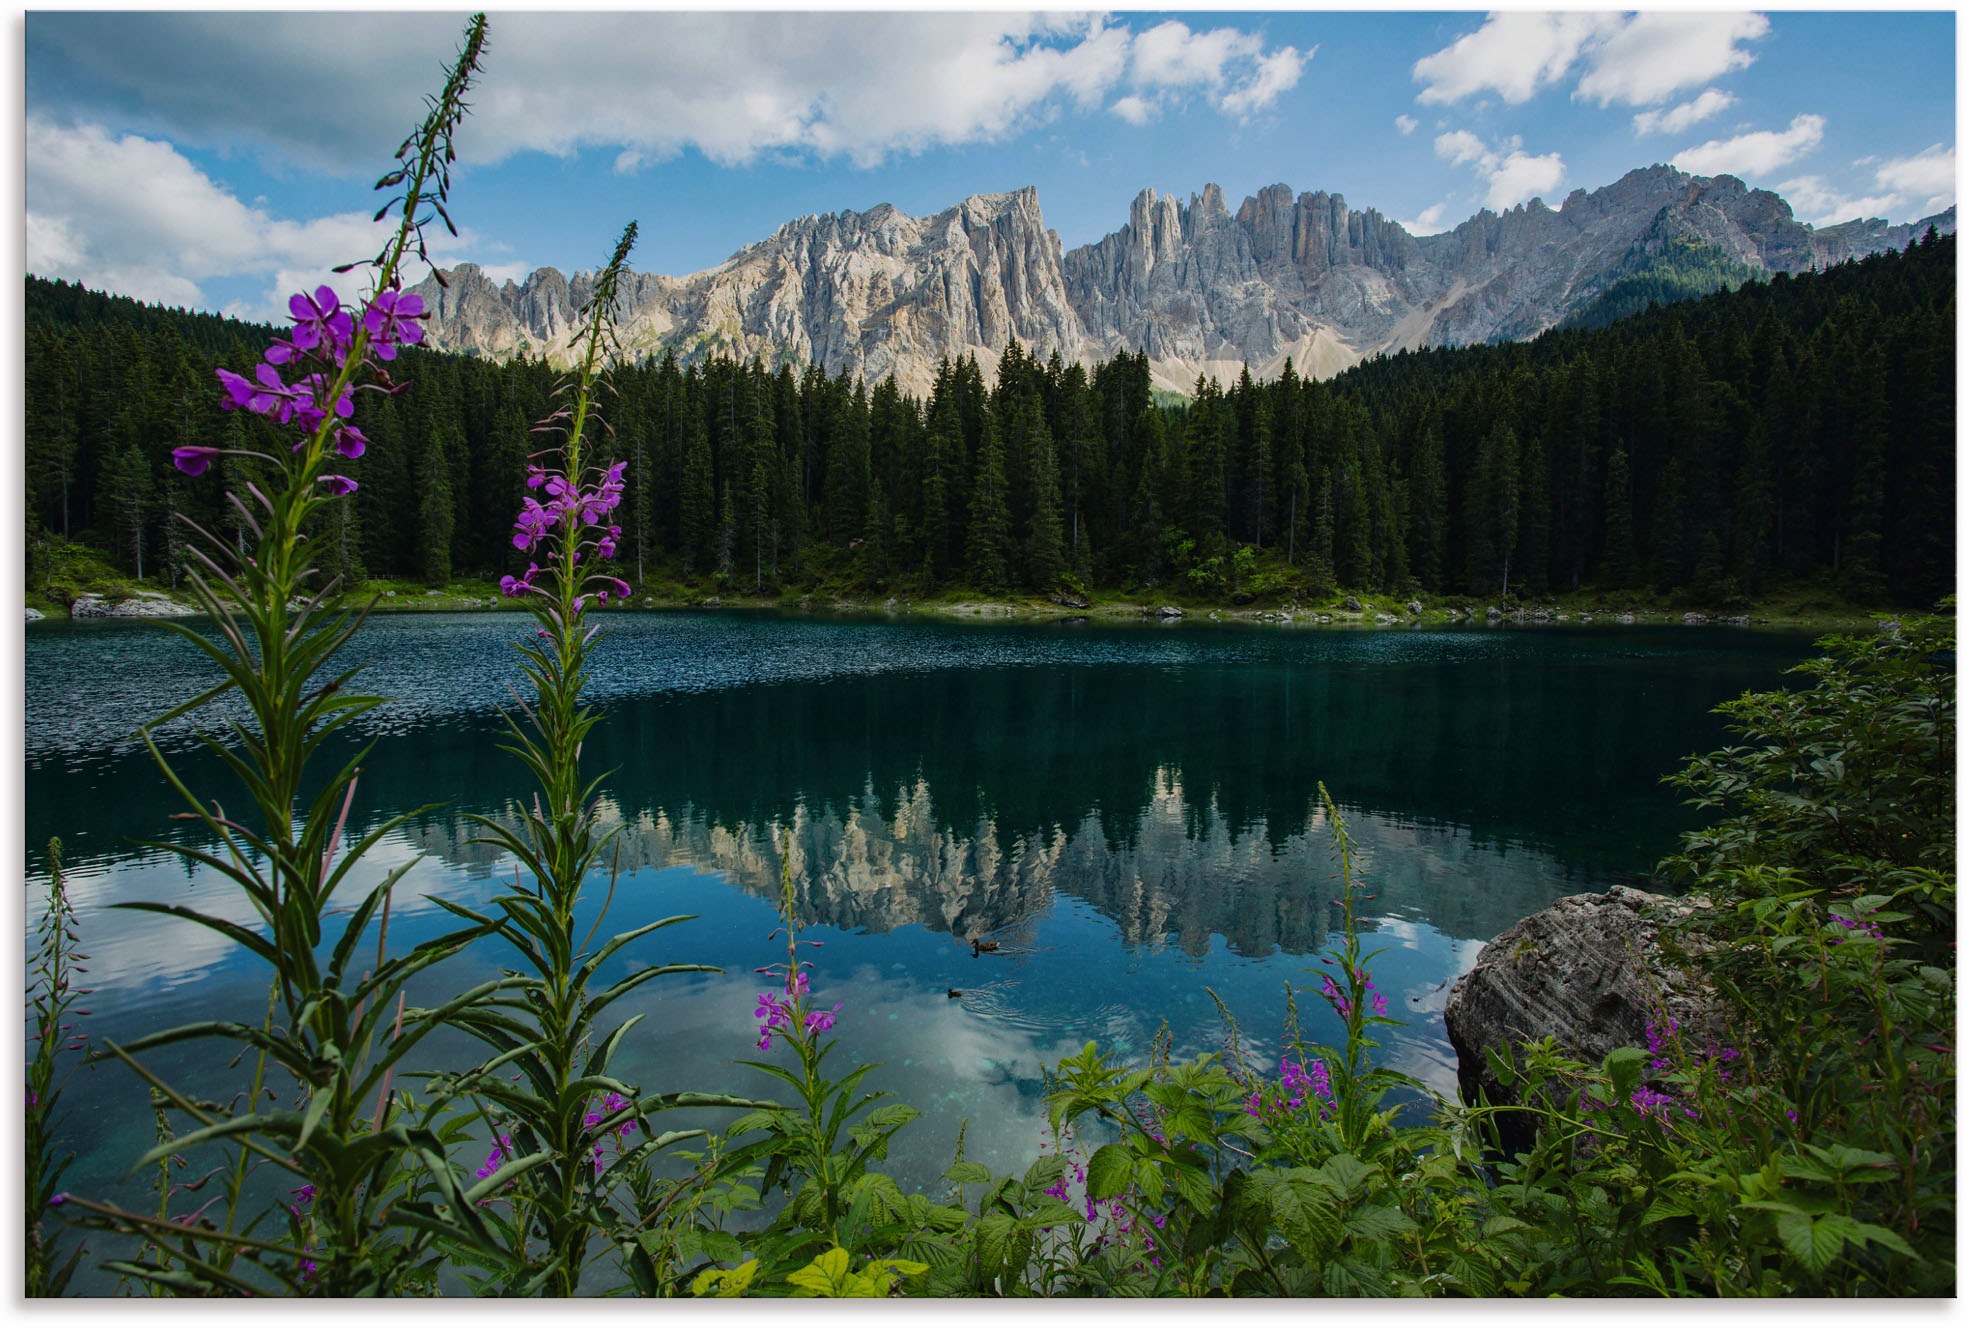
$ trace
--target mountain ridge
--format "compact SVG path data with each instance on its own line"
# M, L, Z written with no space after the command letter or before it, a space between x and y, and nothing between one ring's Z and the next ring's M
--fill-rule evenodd
M1865 218L1818 229L1797 221L1785 199L1728 175L1699 177L1654 164L1594 191L1573 190L1555 210L1538 198L1499 213L1484 208L1451 230L1418 237L1373 208L1352 209L1342 195L1267 185L1230 212L1220 186L1210 183L1186 201L1144 188L1115 232L1069 251L1044 223L1036 188L972 195L927 217L913 218L892 205L793 218L713 267L681 277L633 272L625 282L621 340L631 354L675 353L685 364L716 352L806 365L926 392L942 359L974 354L988 373L1013 339L1038 356L1088 363L1144 352L1157 385L1183 391L1203 374L1227 382L1247 365L1257 378L1275 377L1288 362L1299 375L1326 378L1376 353L1527 338L1563 322L1668 246L1695 244L1749 271L1798 272L1906 244L1930 226L1953 233L1955 208L1903 226ZM474 264L463 264L416 287L432 310L431 345L503 358L520 353L560 357L591 287L591 274L544 268L497 286Z

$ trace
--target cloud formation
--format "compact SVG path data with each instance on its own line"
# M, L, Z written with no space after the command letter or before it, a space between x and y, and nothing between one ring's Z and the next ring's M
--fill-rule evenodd
M1394 124L1402 136L1409 136L1419 127L1419 121L1410 116L1403 114L1395 117Z
M1726 73L1749 66L1754 57L1742 44L1763 38L1770 27L1767 18L1757 13L1703 13L1651 11L1624 18L1612 16L1587 56L1588 69L1579 82L1576 95L1607 105L1643 106L1660 102L1687 88L1707 83Z
M1574 96L1606 105L1650 106L1752 62L1754 55L1743 46L1766 35L1768 19L1753 13L1705 14L1658 11L1627 15L1611 13L1543 13L1510 11L1490 14L1482 26L1416 62L1411 76L1423 86L1418 98L1423 104L1447 104L1490 93L1515 106L1580 70Z
M295 290L328 284L348 299L362 292L364 272L334 275L330 268L377 252L392 226L372 221L369 212L345 213L299 221L274 216L263 208L240 202L169 144L130 134L115 136L96 125L61 126L31 117L26 123L26 267L29 272L53 279L67 279L145 300L190 307L211 307L202 283L218 278L265 279L264 298L225 310L241 317L284 319L286 297ZM433 255L444 261L471 246L468 232L455 240L439 228L428 235ZM406 278L421 279L421 267Z
M1434 145L1436 154L1454 166L1472 166L1487 187L1483 205L1500 212L1532 198L1553 193L1564 179L1566 169L1559 152L1533 156L1523 151L1520 138L1514 137L1494 148L1469 130L1452 130L1437 136ZM1422 220L1439 219L1439 210L1432 208L1422 214Z
M1738 176L1765 175L1805 156L1822 142L1825 118L1814 114L1798 114L1786 129L1755 131L1724 140L1712 140L1676 155L1671 163L1674 167L1695 175L1731 174Z
M1229 25L1200 32L1169 19L1140 31L1106 18L1000 13L608 12L494 15L486 54L500 75L481 82L458 147L463 161L488 163L526 150L566 155L584 148L611 150L626 169L693 148L723 165L789 152L871 166L894 154L1002 138L1073 107L1086 111L1117 97L1110 110L1135 123L1188 96L1239 120L1261 112L1299 81L1310 54ZM262 147L310 166L366 167L375 141L396 141L455 43L458 23L442 14L292 13L244 24L228 13L36 13L28 23L30 102L60 104L67 82L44 71L69 69L123 101L155 136L202 146L234 145L243 124Z
M1510 11L1491 14L1483 25L1447 47L1421 59L1413 66L1412 77L1425 85L1418 98L1423 104L1447 104L1490 91L1515 106L1566 75L1582 49L1610 16L1578 13L1535 13Z
M1901 221L1917 220L1940 213L1956 202L1955 149L1936 144L1917 154L1875 164L1873 183L1878 192L1856 197L1835 187L1821 175L1807 175L1781 182L1775 188L1789 201L1796 216L1818 227L1871 216Z
M1635 114L1632 122L1634 134L1642 136L1655 133L1677 134L1735 104L1736 99L1733 95L1709 87L1693 100L1665 110L1650 110Z

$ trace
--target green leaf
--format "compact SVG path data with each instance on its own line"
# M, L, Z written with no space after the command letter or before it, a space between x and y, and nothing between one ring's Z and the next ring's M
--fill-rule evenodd
M1856 1233L1851 1237L1865 1244L1878 1244L1893 1252L1909 1258L1919 1259L1919 1255L1904 1239L1892 1230L1870 1223L1856 1223Z
M1831 1215L1816 1219L1801 1213L1781 1213L1777 1218L1778 1234L1785 1247L1813 1276L1820 1277L1841 1253L1850 1235L1856 1232L1856 1223L1847 1218Z
M733 1269L711 1268L700 1273L691 1282L690 1291L693 1296L724 1297L743 1297L759 1269L759 1261L754 1258Z
M796 1287L795 1297L843 1297L849 1295L849 1254L837 1246L822 1253L806 1266L789 1274L786 1279L788 1284Z
M955 1163L944 1173L944 1177L953 1183L961 1184L990 1182L991 1174L989 1168L981 1163L970 1161L961 1161Z
M1094 1200L1102 1200L1116 1196L1128 1188L1132 1180L1134 1158L1130 1150L1119 1144L1107 1144L1097 1150L1088 1163L1086 1183L1088 1197Z

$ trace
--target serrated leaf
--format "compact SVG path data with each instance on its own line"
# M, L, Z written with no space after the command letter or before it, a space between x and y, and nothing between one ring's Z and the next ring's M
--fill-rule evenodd
M846 1251L836 1246L822 1253L806 1266L786 1275L787 1283L795 1287L795 1297L844 1297L850 1295L849 1278L850 1257Z
M1415 1229L1414 1222L1395 1205L1374 1205L1360 1208L1347 1217L1344 1227L1346 1233L1355 1239L1390 1240Z
M1801 1213L1780 1213L1777 1218L1777 1229L1779 1237L1790 1254L1814 1276L1821 1276L1841 1253L1855 1222L1833 1215L1816 1219Z
M1116 1196L1128 1188L1132 1181L1134 1157L1130 1150L1119 1144L1107 1144L1096 1150L1088 1164L1086 1180L1088 1198L1102 1200Z
M970 1161L962 1161L954 1164L944 1173L944 1177L953 1183L961 1184L974 1183L988 1183L992 1176L989 1168L981 1163Z
M1201 1172L1186 1166L1172 1166L1165 1169L1164 1174L1180 1197L1192 1206L1204 1211L1212 1210L1217 1206L1216 1195L1207 1177Z
M733 1269L711 1268L700 1273L691 1282L690 1291L693 1296L726 1297L740 1297L745 1294L760 1267L757 1259L752 1259Z
M1855 1223L1857 1233L1851 1236L1864 1244L1879 1244L1893 1252L1909 1258L1919 1259L1919 1255L1904 1239L1892 1230L1870 1223Z

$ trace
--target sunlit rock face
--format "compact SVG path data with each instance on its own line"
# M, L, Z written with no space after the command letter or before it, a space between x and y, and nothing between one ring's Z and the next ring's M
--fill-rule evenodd
M1186 200L1143 190L1116 232L1067 253L1044 223L1036 189L973 196L928 218L912 218L891 206L799 218L706 271L682 277L632 273L624 283L623 343L632 355L674 353L685 365L719 353L843 372L926 396L941 360L974 354L988 374L1013 340L1040 357L1092 364L1125 353L1146 353L1158 385L1186 391L1199 375L1276 377L1288 362L1301 375L1325 378L1375 353L1529 337L1558 324L1672 242L1695 242L1752 269L1791 273L1906 244L1930 226L1951 234L1955 210L1903 226L1868 218L1819 229L1797 221L1783 198L1725 175L1706 179L1656 164L1592 192L1577 189L1555 210L1537 199L1498 214L1485 209L1444 234L1417 237L1371 208L1353 209L1342 196L1269 185L1232 211L1214 183ZM415 288L431 309L432 345L494 356L564 357L592 277L540 268L522 281L497 284L466 263Z
M917 925L964 942L981 937L1014 944L1020 927L1065 894L1089 904L1131 945L1173 943L1200 957L1219 941L1243 957L1315 952L1339 924L1342 886L1330 826L1323 808L1308 805L1293 825L1274 826L1264 818L1236 826L1211 802L1191 801L1176 770L1162 768L1143 810L1120 826L1090 812L1076 825L1011 831L989 815L963 826L941 820L926 780L811 810L802 802L787 819L728 823L690 807L629 809L604 798L599 826L616 834L622 871L683 865L719 872L745 892L777 901L789 852L794 905L801 923L877 932ZM1359 848L1355 865L1356 910L1363 919L1424 919L1446 935L1482 939L1566 891L1568 875L1547 856L1527 847L1472 843L1464 828L1401 822L1355 809L1342 812ZM496 856L457 825L432 821L415 829L419 847L455 864L489 870Z

